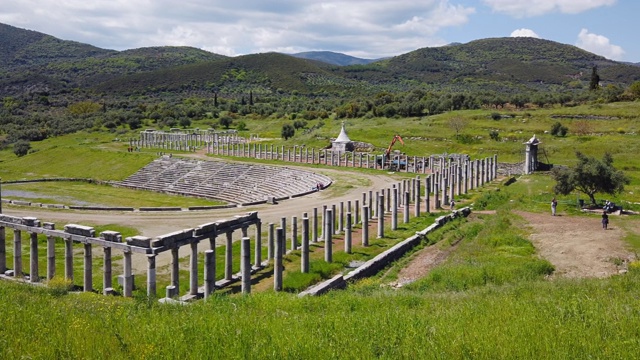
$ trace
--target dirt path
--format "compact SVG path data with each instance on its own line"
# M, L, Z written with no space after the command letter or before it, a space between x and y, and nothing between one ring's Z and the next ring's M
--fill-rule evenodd
M525 212L516 212L528 222L532 232L529 238L537 249L539 255L552 263L556 269L552 277L581 278L603 278L619 273L630 261L635 260L635 255L625 247L623 240L625 232L616 225L616 216L610 216L609 230L602 229L599 217L563 216ZM399 287L425 276L435 267L444 261L451 252L455 250L455 246L443 248L435 244L424 249L417 253L407 266L400 270L397 281L390 285Z
M551 262L556 268L554 277L583 278L602 278L617 274L630 261L636 258L626 247L622 239L626 233L616 225L616 216L610 216L609 230L603 230L599 217L569 216L553 216L546 214L523 212L518 212L529 224L533 232L529 237L541 256Z

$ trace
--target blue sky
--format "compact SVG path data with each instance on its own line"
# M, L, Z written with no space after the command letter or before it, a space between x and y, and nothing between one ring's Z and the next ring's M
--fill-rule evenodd
M363 58L375 58L399 55L419 48L445 45L454 42L464 43L477 39L492 37L531 36L573 45L614 60L640 62L640 42L634 39L636 18L640 13L640 1L634 0L343 0L323 1L295 0L106 0L21 0L4 2L0 8L0 22L22 28L46 33L62 39L87 43L103 48L121 50L150 46L175 45L191 46L229 56L274 51L288 53L323 50L340 52Z

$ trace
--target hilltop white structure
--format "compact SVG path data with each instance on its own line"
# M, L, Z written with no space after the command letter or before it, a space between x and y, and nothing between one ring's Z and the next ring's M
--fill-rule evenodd
M354 145L348 136L346 132L344 122L343 122L339 136L336 139L332 141L331 151L341 152L354 151Z

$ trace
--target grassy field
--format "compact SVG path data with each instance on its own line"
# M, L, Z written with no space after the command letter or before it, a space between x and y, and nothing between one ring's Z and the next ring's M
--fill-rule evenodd
M546 213L554 182L546 173L520 177L512 185L481 189L460 199L480 209L496 210L496 214L481 214L453 222L431 235L422 246L459 244L447 260L425 277L399 290L384 286L395 279L406 260L400 260L381 274L319 298L299 298L292 294L267 291L246 296L226 292L188 306L164 306L148 299L141 290L131 299L85 294L69 295L64 288L34 288L0 281L0 358L92 358L97 359L232 358L364 358L415 359L471 358L496 359L531 358L565 359L570 358L636 358L640 337L640 312L637 305L640 294L640 265L631 262L628 274L604 279L545 279L554 266L537 256L524 221L512 213L516 210ZM349 119L347 123L350 139L371 142L382 150L395 132L402 134L406 144L396 147L410 155L463 152L476 157L498 153L500 161L521 162L524 142L535 133L542 140L543 162L572 165L576 150L599 157L606 151L613 154L616 166L628 174L633 182L617 197L605 196L629 209L638 210L640 178L637 159L640 104L632 103L498 113L515 116L493 121L490 110L453 113L427 118L405 119ZM115 180L124 179L157 156L154 151L127 153L126 144L112 140L115 135L92 133L52 139L32 146L39 151L18 159L8 149L0 153L0 175L4 180L63 176ZM295 252L289 256L285 284L294 293L334 270L317 257L312 265L313 275L300 274L296 266L299 254ZM338 134L340 121L327 119L324 126L310 133L297 135L288 141L270 140L278 144L321 147ZM625 233L626 246L633 252L640 252L640 236L637 218L627 217L616 220ZM249 132L276 139L285 120L246 121ZM559 198L559 211L568 216L588 216L577 209L578 199L585 197L577 193ZM587 120L592 130L583 136L573 133L583 126L580 119L555 118L551 115L591 115L611 118ZM393 235L400 239L424 228L434 218L426 215ZM469 123L461 133L472 139L459 139L448 125L451 117L464 117ZM557 121L570 128L569 136L558 138L544 133ZM341 253L333 257L339 265L371 255L359 253L351 257ZM85 202L93 187L73 194L59 193ZM501 141L489 140L490 130L499 130ZM181 273L181 284L188 284L185 273ZM135 228L121 230L134 235ZM55 187L42 193L56 193ZM182 200L171 196L180 206Z

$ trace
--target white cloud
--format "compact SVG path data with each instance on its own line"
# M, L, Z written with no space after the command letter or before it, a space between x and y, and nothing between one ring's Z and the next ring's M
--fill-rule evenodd
M591 33L586 29L582 29L579 34L576 46L585 50L605 57L614 60L621 60L625 53L622 47L610 43L610 40L604 36Z
M484 3L490 7L496 12L503 13L516 17L532 17L554 12L570 14L575 14L603 6L610 6L616 3L617 0L483 0Z
M227 55L233 55L289 49L294 51L325 50L338 51L361 57L378 57L395 55L427 46L435 46L448 43L437 36L443 29L465 25L476 10L472 7L455 4L456 0L358 0L328 0L320 2L301 0L279 0L267 1L245 0L182 0L178 3L168 0L122 0L100 1L72 0L21 0L7 2L0 13L0 22L46 33L64 39L88 43L100 47L120 50L145 46L176 45L192 46Z
M540 36L532 30L531 29L521 28L522 29L517 29L513 31L510 35L510 37L525 37L540 38Z

